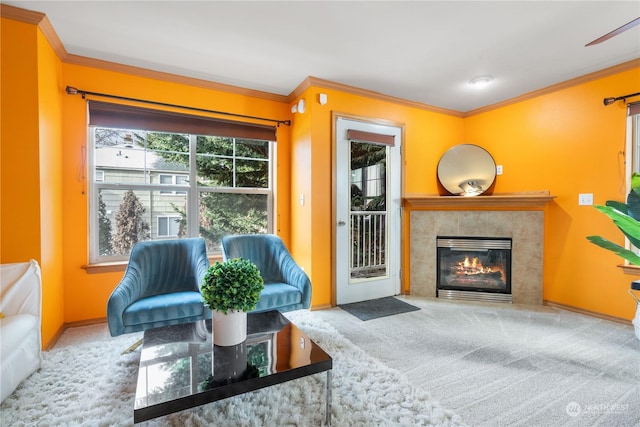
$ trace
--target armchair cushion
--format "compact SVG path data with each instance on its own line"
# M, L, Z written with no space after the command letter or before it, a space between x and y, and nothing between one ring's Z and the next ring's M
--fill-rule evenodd
M190 322L211 317L209 310L204 307L199 289L202 280L209 266L204 238L189 238L185 239L150 241L141 242L135 245L131 253L129 262L124 276L110 297L107 306L107 319L111 335L114 336L158 327Z
M280 237L270 234L255 234L251 235L236 235L223 237L222 244L224 260L239 257L249 260L256 264L261 273L265 285L256 308L252 312L258 312L276 309L282 312L304 308L309 308L311 299L311 284L307 275L293 259Z
M269 282L265 287L261 293L259 302L253 312L258 312L272 310L275 308L283 312L293 310L297 308L302 308L302 293L295 287L285 283L279 283Z
M203 308L203 304L201 296L199 292L189 291L176 292L146 297L134 302L126 308L123 314L124 323L128 325L142 325L150 323L170 322L179 319L197 319L202 316Z

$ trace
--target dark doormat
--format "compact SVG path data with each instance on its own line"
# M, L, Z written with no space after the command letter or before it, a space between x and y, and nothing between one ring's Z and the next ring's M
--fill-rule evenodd
M341 305L338 306L363 321L409 312L419 310L419 308L393 297L387 297L383 298L360 302Z

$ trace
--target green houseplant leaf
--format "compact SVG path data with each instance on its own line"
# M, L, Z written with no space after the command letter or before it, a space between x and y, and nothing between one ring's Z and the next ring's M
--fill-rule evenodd
M640 265L640 256L629 250L610 241L599 236L588 236L587 239L593 243L603 248L611 251L615 253L626 260L635 265Z
M609 206L595 206L599 211L610 217L613 221L634 246L640 247L640 222L630 216L625 214L620 211Z
M640 175L634 172L631 182L631 190L628 195L626 204L618 201L607 201L605 206L595 206L599 211L608 216L636 248L640 248ZM640 266L640 256L634 252L599 236L588 236L587 239L591 242L603 248L613 252L633 264Z
M250 261L242 258L235 258L221 262L217 262L208 269L203 279L200 289L204 303L212 310L220 311L226 314L230 311L242 311L247 312L255 309L260 297L260 293L264 287L264 282L258 267Z

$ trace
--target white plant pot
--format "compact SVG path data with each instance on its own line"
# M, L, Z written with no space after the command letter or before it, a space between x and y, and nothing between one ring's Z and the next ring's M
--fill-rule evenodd
M232 346L237 345L245 341L247 336L247 313L242 311L229 311L226 315L222 312L214 310L213 313L213 344L220 346Z

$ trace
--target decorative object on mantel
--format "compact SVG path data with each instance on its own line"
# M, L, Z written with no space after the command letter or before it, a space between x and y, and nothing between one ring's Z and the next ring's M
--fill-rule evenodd
M640 174L634 173L631 180L631 189L627 197L626 203L615 201L606 201L605 205L596 205L594 207L612 219L614 223L622 232L632 245L636 248L640 248ZM632 264L640 266L640 257L635 251L623 247L600 236L587 236L588 240L596 245L615 253ZM633 281L629 292L636 302L636 315L632 322L635 327L635 334L640 341L640 300L633 292L640 289L639 281Z
M484 149L476 145L470 144L461 144L452 147L443 154L438 164L437 170L437 174L439 182L445 190L454 195L467 196L476 196L485 193L493 185L496 175L496 165L494 160L490 154Z
M235 346L246 340L247 332L247 312L255 309L260 297L260 293L264 287L264 282L259 269L255 264L248 260L240 258L234 258L221 262L217 262L207 270L200 289L204 303L213 311L213 344L220 346Z

